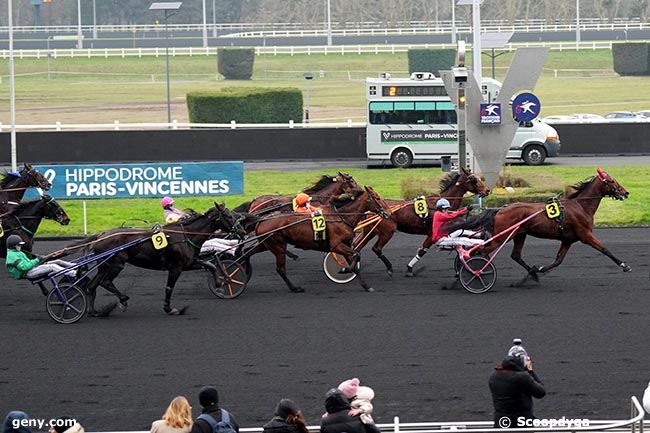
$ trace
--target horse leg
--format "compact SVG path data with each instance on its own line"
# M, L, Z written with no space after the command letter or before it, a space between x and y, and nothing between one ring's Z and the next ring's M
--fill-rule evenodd
M292 293L301 293L305 291L303 288L294 285L287 276L286 271L286 253L287 245L285 241L276 239L270 239L265 242L265 245L268 250L276 256L276 271L281 277Z
M615 256L594 236L592 232L588 232L588 233L580 238L581 242L591 246L608 257L613 261L626 272L631 271L631 267L619 259Z
M350 247L344 244L339 244L336 249L338 254L339 253L345 257L347 262L350 264L348 269L355 273L359 282L366 292L374 292L374 289L369 285L368 285L362 277L360 271L360 267L358 264L360 257L360 253L354 250Z
M393 269L392 264L388 258L383 255L383 248L390 240L395 232L389 233L380 233L377 240L375 244L371 249L384 264L386 268L386 271L389 277L392 277L393 273Z
M426 253L433 243L431 236L427 236L421 245L416 254L407 265L406 277L414 277L413 268Z
M102 308L100 312L97 312L95 308L96 290L99 285L103 283L104 279L108 273L110 269L105 265L101 265L96 274L89 283L85 286L84 290L86 291L88 303L88 316L95 317L102 316L106 315L107 310L109 314L108 308L110 305L106 307ZM116 308L114 303L111 309Z
M514 246L510 257L528 272L528 275L516 285L520 285L524 283L528 277L531 277L534 281L539 282L539 278L537 275L537 268L529 266L523 259L521 255L524 245L526 238L526 232L522 232L516 234L513 238Z
M296 260L298 260L299 256L296 254L292 252L287 250L286 252L286 256L291 259L295 261Z
M171 307L171 297L173 293L176 283L180 276L182 272L182 267L178 266L169 270L168 275L167 284L165 290L165 298L163 310L169 315L182 315L187 311L188 305L179 310Z
M533 267L532 272L535 273L546 273L555 267L559 266L563 261L568 251L574 242L574 241L563 240L560 249L559 249L555 259L552 263L546 266Z

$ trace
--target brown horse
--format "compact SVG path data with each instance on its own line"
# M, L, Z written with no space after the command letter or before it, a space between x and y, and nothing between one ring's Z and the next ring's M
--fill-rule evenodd
M332 198L355 189L359 189L359 186L350 174L339 172L337 176L324 175L316 182L311 186L301 191L313 197L313 204L327 204ZM291 206L294 196L272 195L265 195L256 198L249 202L245 202L232 210L236 212L244 212L259 216L274 211L292 211Z
M471 192L483 197L489 194L489 188L482 182L480 178L465 168L459 173L451 173L439 181L440 195L427 196L426 201L430 212L423 218L417 215L414 208L413 200L407 201L385 200L393 210L391 218L382 220L376 225L372 224L365 227L361 234L362 241L354 248L360 251L373 237L377 236L377 240L371 249L385 265L388 275L392 276L393 270L391 262L383 254L383 248L392 238L397 230L409 234L426 235L417 254L418 259L423 256L431 245L431 237L432 227L431 216L436 203L441 198L447 198L452 208L458 209L466 192ZM408 266L407 276L413 276L412 266Z
M374 290L360 277L357 264L359 259L359 252L351 247L354 236L354 228L367 211L374 212L384 218L390 217L390 209L384 200L370 187L365 187L364 190L356 190L351 193L332 199L328 205L322 205L322 211L326 219L325 240L315 240L315 234L310 217L300 213L276 215L260 222L256 228L256 234L263 240L246 254L252 255L265 250L272 252L276 258L276 270L292 292L304 292L302 288L295 286L288 278L286 274L286 252L287 244L291 244L301 249L328 252L334 252L343 256L350 265L348 269L356 273L363 288L370 292Z
M566 198L559 201L560 217L550 219L545 210L546 203L517 203L506 206L498 210L494 215L491 226L494 234L498 233L534 214L538 214L522 225L513 238L514 246L510 257L527 270L529 276L538 282L538 274L545 273L561 264L569 249L574 243L579 241L591 246L611 259L626 272L631 271L630 267L612 254L593 234L594 222L594 216L603 197L609 196L617 200L624 200L630 194L617 181L598 167L596 176L585 180L573 186L574 192ZM551 264L544 266L530 266L522 259L521 254L527 234L539 238L559 240L561 245L555 259ZM501 245L505 240L503 236L487 244L483 254L489 254Z

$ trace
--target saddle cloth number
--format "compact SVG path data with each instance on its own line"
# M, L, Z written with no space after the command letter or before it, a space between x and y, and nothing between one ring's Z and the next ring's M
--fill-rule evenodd
M561 214L560 207L558 203L556 201L546 204L545 209L546 209L546 213L549 219L553 219L558 218Z
M413 204L414 204L414 209L415 213L419 216L425 216L428 212L428 206L426 200L422 197L417 199L416 199Z
M156 250L158 250L166 248L168 244L167 239L165 233L161 231L161 232L154 233L151 238L153 245Z
M313 215L311 218L312 225L313 231L317 233L325 231L326 227L326 224L325 217L321 215Z

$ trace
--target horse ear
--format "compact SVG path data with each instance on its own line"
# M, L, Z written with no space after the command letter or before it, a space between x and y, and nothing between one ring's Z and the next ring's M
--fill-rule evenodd
M462 172L467 175L471 174L470 173L470 172L467 168L463 167L461 167Z
M607 176L605 172L599 167L597 169L598 176L602 179L604 180L606 177Z
M25 170L30 170L32 168L30 164L28 163L24 163L24 166Z

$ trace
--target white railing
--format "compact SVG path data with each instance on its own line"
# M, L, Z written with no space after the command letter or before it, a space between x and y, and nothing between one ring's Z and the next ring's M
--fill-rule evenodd
M268 55L331 54L370 54L407 52L410 48L456 48L453 44L377 44L376 45L292 46L261 46L253 47L256 55ZM160 57L165 55L165 48L98 48L78 49L74 48L58 49L22 49L14 50L14 57L19 59L28 58L47 58L49 54L53 58L62 58L121 57L138 57L149 56ZM548 47L552 50L581 50L612 49L613 41L588 41L579 43L571 42L533 42L511 43L502 49L508 51L513 51L520 47ZM216 55L220 47L170 47L169 52L171 56L207 56ZM0 58L6 60L9 56L9 50L0 50Z
M447 24L433 27L379 28L332 29L332 35L337 37L352 36L378 36L411 35L426 35L447 34L452 32L451 26ZM517 33L540 32L573 32L577 29L575 24L552 24L541 23L537 24L497 25L481 25L482 32L513 32ZM280 29L253 31L230 34L223 36L242 38L267 38L290 37L323 37L327 35L327 30L320 28L313 29ZM579 28L583 31L616 31L645 30L650 29L650 23L615 23L581 23ZM472 33L472 28L468 25L457 25L455 30L459 33Z
M175 129L254 129L275 128L300 129L319 128L351 128L366 127L366 122L353 122L350 118L345 122L321 122L299 123L291 121L287 123L265 123L260 124L246 123L239 123L232 121L229 123L199 123L179 122L175 120L170 123L123 123L115 120L113 123L95 124L66 124L59 122L50 124L15 125L16 131L80 131L123 130L142 130L147 129L152 130ZM7 132L11 129L10 125L0 123L0 132Z
M219 32L226 31L269 30L300 30L323 29L327 26L325 22L316 23L207 23L209 30L215 29ZM331 21L332 29L349 29L353 31L357 29L376 29L381 30L387 28L440 27L451 29L451 20L425 21L414 21L381 22L345 22ZM516 20L510 23L505 20L482 20L482 27L487 28L506 29L510 28L529 29L542 29L569 28L573 24L559 20L551 23L544 19L529 19L527 20ZM595 18L581 18L581 27L591 30L630 29L645 28L649 23L641 23L637 20L617 18L612 22L605 19ZM99 32L129 32L133 31L142 32L162 30L163 25L150 23L152 24L103 24L95 26ZM77 25L58 25L56 26L14 26L14 32L19 33L68 33L77 34ZM170 31L202 31L202 24L168 24ZM471 24L458 19L455 24L459 28L469 28ZM91 25L82 25L82 31L90 32L95 28ZM0 25L0 33L8 33L8 27Z
M412 423L401 423L399 417L395 417L393 423L376 425L383 433L398 433L402 432L417 433L448 433L456 431L470 431L474 433L534 432L540 433L579 432L618 432L643 433L644 427L644 411L636 397L631 397L631 418L626 420L589 420L589 427L559 427L547 428L543 427L525 428L494 429L492 421L444 422ZM264 430L259 426L258 428L240 428L240 433L259 433ZM148 433L148 431L128 431L126 432L103 432L106 433ZM309 431L318 432L320 427L314 426L308 426Z

